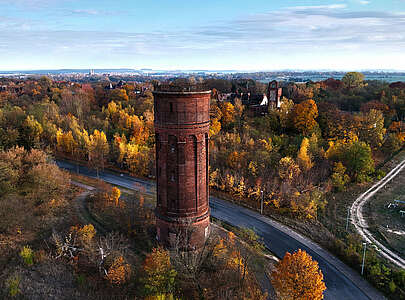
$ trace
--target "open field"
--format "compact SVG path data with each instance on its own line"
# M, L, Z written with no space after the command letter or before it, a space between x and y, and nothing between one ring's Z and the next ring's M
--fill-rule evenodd
M347 233L346 229L347 213L348 209L356 198L373 185L373 182L368 182L361 185L353 185L343 192L337 193L328 193L327 198L328 203L324 213L320 214L319 219L323 225L327 227L335 236L340 237ZM370 199L369 203L374 203L376 197L378 197L387 191L398 185L398 189L405 181L405 170L404 172L399 173L397 177L387 184L386 187L379 191L376 196ZM402 151L393 158L385 163L380 169L387 173L392 169L401 161L405 158L405 151ZM355 231L349 221L348 228L348 233L354 233ZM374 219L378 213L374 208ZM370 225L373 225L372 220L367 219ZM364 208L368 209L370 204L366 204ZM384 226L388 224L390 229L390 224L386 223ZM399 189L396 193L400 193ZM389 201L387 197L385 201ZM380 220L384 220L383 216ZM405 191L405 186L402 190ZM395 199L389 199L393 201ZM384 212L388 214L388 211Z
M370 228L375 234L376 238L403 256L405 256L405 216L401 218L400 210L405 210L405 205L401 205L395 208L387 208L388 204L394 202L394 200L400 200L405 201L405 171L401 171L395 178L375 195L369 201L365 206L364 214L367 218Z

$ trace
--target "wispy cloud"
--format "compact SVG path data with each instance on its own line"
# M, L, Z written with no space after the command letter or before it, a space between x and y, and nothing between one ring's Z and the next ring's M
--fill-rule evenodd
M376 55L395 53L402 53L405 46L405 12L369 11L351 11L345 4L331 4L333 5L289 7L265 13L250 15L231 21L225 21L207 26L191 28L183 31L137 32L130 33L109 31L54 31L37 29L36 24L29 33L16 28L16 21L8 20L10 26L0 27L0 56L6 57L12 54L21 57L28 56L35 60L45 55L53 61L65 57L72 61L122 61L136 63L152 61L171 60L198 57L214 57L225 60L232 57L236 64L236 59L251 59L279 54L288 57L298 57L305 54L319 56L328 53L364 53ZM75 10L76 14L97 15L103 12L98 10Z
M99 15L100 13L100 11L99 10L91 9L76 9L69 11L73 14L82 15Z
M296 10L327 10L342 9L347 7L347 5L345 4L331 4L329 5L308 6L297 6L287 7L287 9Z

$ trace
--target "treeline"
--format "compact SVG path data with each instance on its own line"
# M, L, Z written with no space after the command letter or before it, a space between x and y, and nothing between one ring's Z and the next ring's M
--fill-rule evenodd
M368 182L372 176L382 176L381 171L375 173L375 165L402 147L404 140L404 128L402 110L405 105L405 89L389 88L388 84L373 82L363 82L361 74L349 73L342 81L331 79L321 82L301 85L287 84L283 89L283 94L291 98L283 97L280 109L270 111L266 116L252 117L249 108L243 106L237 98L233 103L212 101L211 110L211 174L211 186L243 200L246 204L257 208L260 202L261 191L264 191L265 203L267 208L308 218L316 218L317 210L325 205L322 195L333 189L342 191L349 182Z
M127 85L114 89L106 89L104 84L92 86L87 84L81 85L64 82L53 82L45 77L37 81L22 82L24 88L22 93L16 93L5 91L1 93L0 125L0 147L7 150L17 144L27 149L36 148L48 149L58 155L68 156L72 159L86 161L97 169L103 168L106 162L128 170L135 174L146 175L152 174L154 153L153 118L153 97L150 91L140 94L136 92L137 84Z
M405 127L402 121L405 108L405 90L402 85L390 86L383 82L364 82L362 73L349 73L341 80L329 79L321 82L302 84L286 83L283 87L284 96L280 109L271 110L264 116L254 116L248 107L238 97L242 92L263 93L266 85L252 80L239 80L207 79L201 83L214 90L211 105L210 154L210 187L228 193L253 207L257 207L263 192L265 208L305 218L316 218L318 209L325 205L323 194L333 189L343 190L349 182L364 182L376 175L374 165L401 148L405 137ZM154 176L154 155L153 96L150 90L144 90L140 84L132 83L118 85L113 88L108 84L77 84L66 82L54 82L45 77L38 80L16 81L2 79L11 88L0 93L0 148L8 149L17 145L27 149L36 148L47 149L57 155L88 163L98 171L106 165L128 171L137 176ZM228 102L216 100L217 94L235 92L234 100Z

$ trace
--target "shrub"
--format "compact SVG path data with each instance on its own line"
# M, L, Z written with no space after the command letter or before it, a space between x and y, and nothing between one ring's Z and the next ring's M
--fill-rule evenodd
M392 154L396 152L401 148L402 144L402 142L398 134L394 133L390 133L386 139L385 140L382 149L385 153L390 154Z
M345 185L350 181L350 177L345 173L346 169L341 162L338 162L334 164L334 166L333 173L331 177L333 186L335 190L340 192L345 190Z
M79 240L85 245L86 245L90 244L96 234L96 231L93 225L91 224L87 224L89 225L84 225L83 227L78 229L77 232Z
M34 263L34 254L32 250L29 246L24 246L20 253L20 257L23 259L24 264L28 266L32 266Z
M383 178L386 174L384 171L379 169L379 170L376 171L375 174L377 180L379 180Z
M21 292L19 287L20 285L21 280L20 276L16 275L14 275L8 279L6 283L8 288L8 292L9 296L14 297L18 295Z

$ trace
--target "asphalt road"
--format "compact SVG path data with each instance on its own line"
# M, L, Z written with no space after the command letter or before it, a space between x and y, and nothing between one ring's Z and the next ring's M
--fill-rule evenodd
M263 240L267 248L278 257L282 258L286 252L293 252L299 249L305 250L317 261L323 273L326 286L325 299L359 300L366 299L384 299L384 297L373 288L356 273L336 258L315 244L284 226L251 210L236 205L231 203L211 196L210 199L211 215L220 220L225 221L235 226L243 226L254 229ZM155 184L150 182L123 174L119 174L107 171L99 172L99 178L109 183L152 195L156 195L156 189ZM58 166L76 173L76 165L65 161L57 161ZM79 172L83 175L96 178L96 172L80 165Z

